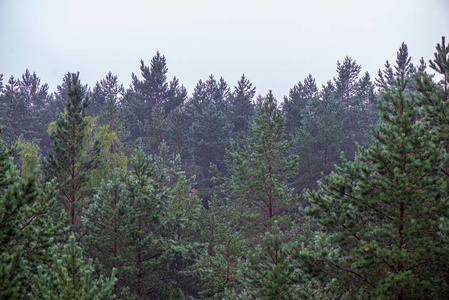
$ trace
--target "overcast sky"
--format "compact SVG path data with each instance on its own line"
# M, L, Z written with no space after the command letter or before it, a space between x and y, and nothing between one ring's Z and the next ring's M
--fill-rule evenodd
M223 77L232 89L243 73L257 87L257 94L266 94L270 88L280 101L291 87L310 73L315 77L319 86L336 76L336 62L348 55L362 65L362 72L369 71L373 79L387 59L394 60L397 51L403 40L408 46L412 61L418 62L420 57L432 59L436 43L441 42L441 36L447 35L449 41L449 0L378 0L374 1L338 0L173 0L73 0L69 1L55 0L0 0L0 73L4 74L4 82L11 76L19 77L27 68L36 73L54 91L66 73L79 71L81 82L92 86L111 71L127 89L131 81L131 72L140 75L139 67L141 58L148 65L157 51L166 57L169 78L176 76L191 94L199 79L206 80L211 73L217 78Z

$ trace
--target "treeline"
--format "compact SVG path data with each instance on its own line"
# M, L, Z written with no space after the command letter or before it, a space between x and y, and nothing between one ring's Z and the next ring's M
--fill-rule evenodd
M449 295L447 234L449 225L447 149L449 48L443 39L429 67L444 77L440 82L428 73L423 59L417 67L412 64L405 43L400 47L394 67L387 62L373 83L368 73L361 74L361 66L349 56L337 64L337 75L319 89L311 75L293 87L280 105L271 93L256 96L256 89L244 75L232 89L223 78L200 80L190 96L176 78L168 79L165 57L157 53L148 65L141 61L140 76L132 74L132 84L126 90L111 72L91 89L81 83L78 73L68 73L55 93L49 94L48 87L27 70L20 79L10 78L6 84L0 74L0 112L3 142L0 153L0 249L0 298L99 299L115 298L134 299L207 298L249 299L346 298L443 298Z

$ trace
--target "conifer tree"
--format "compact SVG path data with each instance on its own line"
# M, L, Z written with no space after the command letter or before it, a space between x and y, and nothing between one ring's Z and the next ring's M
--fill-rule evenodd
M419 73L415 76L416 88L420 93L423 107L426 111L426 121L436 142L442 142L447 152L449 153L449 138L447 135L449 117L447 115L449 108L448 93L449 95L449 45L445 45L445 36L442 39L442 44L438 44L436 48L435 59L429 61L430 67L442 77L439 83L435 84L429 75L424 73L420 74ZM449 165L445 164L444 169L445 175L449 174Z
M161 187L153 181L153 172L154 168L151 164L152 157L146 156L141 150L131 157L132 171L126 182L127 188L129 192L129 200L131 207L130 217L132 217L134 221L127 225L127 229L129 236L129 243L125 250L125 254L129 260L127 264L128 268L122 270L124 273L125 285L129 286L132 293L140 298L154 291L151 291L153 275L152 270L157 268L158 264L158 258L163 254L164 246L163 240L158 240L157 230L159 227L162 210L163 200L166 196L162 191Z
M11 76L4 88L2 95L0 95L0 118L3 129L2 134L3 139L7 145L11 147L20 135L24 135L28 139L30 139L32 133L32 129L27 121L28 115L28 108L26 104L25 99L21 94L20 89L20 80Z
M56 193L53 185L49 183L43 187L38 186L36 168L31 172L24 172L22 178L11 161L13 149L5 148L1 141L0 150L0 279L0 299L12 299L23 298L34 288L32 282L33 274L36 274L38 266L47 266L51 260L54 252L57 248L58 239L54 237L61 228L50 219L49 213L54 202Z
M196 291L192 273L187 269L195 263L202 247L196 240L198 228L197 221L201 207L199 199L195 191L191 191L187 182L178 168L178 156L172 160L169 155L164 155L166 145L161 148L161 156L147 156L141 151L137 152L131 159L132 170L126 181L128 193L129 213L124 218L127 224L126 246L122 253L125 260L121 267L123 285L129 286L131 294L141 298L179 298L183 295L195 295Z
M101 265L103 272L108 272L113 268L117 269L118 282L113 291L115 295L121 295L123 284L126 280L121 278L126 275L126 269L131 266L128 264L126 248L131 243L129 234L129 230L132 225L132 209L128 190L123 181L123 172L120 170L115 170L112 177L108 180L104 180L94 197L92 202L82 218L84 228L89 234L83 238L83 247L86 253L91 259L95 259Z
M371 125L375 124L377 119L375 105L374 88L367 71L361 79L359 76L362 68L356 61L346 56L343 62L337 62L337 78L334 78L335 94L335 99L344 105L346 114L343 126L346 134L342 144L342 149L345 153L346 157L352 161L353 155L357 150L357 144L368 146L370 142L370 137L368 133Z
M447 156L439 141L432 140L429 130L422 118L421 99L414 94L410 94L406 91L408 82L405 71L401 71L394 89L384 85L385 91L379 104L381 115L381 122L374 134L375 144L368 149L360 148L354 162L343 161L343 167L320 182L320 190L309 194L312 207L306 212L327 237L328 246L311 253L315 253L314 267L321 267L321 276L330 278L328 282L335 297L347 297L366 298L387 297L399 299L417 298L444 298L449 295L447 276L449 252L440 228L449 218L449 200L447 196L447 179L441 176L441 167L447 161Z
M166 140L167 132L167 121L164 108L162 104L155 104L152 110L150 119L144 121L143 128L144 135L141 139L144 148L150 150L148 151L152 153L156 153L158 146Z
M297 130L301 127L304 111L308 103L317 96L318 90L314 79L310 73L309 76L304 79L304 83L300 81L297 85L290 89L288 97L284 96L284 101L282 107L284 115L286 119L286 131L287 135L296 136Z
M33 299L113 299L112 292L113 287L116 281L115 274L115 269L113 269L110 279L104 279L101 275L99 279L93 277L94 270L92 260L87 261L83 259L80 247L76 244L74 236L71 236L68 243L65 247L65 252L60 259L55 259L50 269L39 267L38 274L35 278L36 282L36 286L32 293Z
M280 227L288 223L287 214L297 198L287 186L287 182L292 179L293 173L297 170L298 162L297 157L288 155L292 143L287 141L285 131L285 119L277 106L276 101L270 91L263 104L263 111L259 111L253 123L253 135L249 137L246 144L240 147L233 144L232 150L227 152L227 161L229 177L222 178L223 182L223 190L228 199L228 205L234 208L235 218L239 220L237 227L241 228L247 237L261 237L273 224L274 220L279 220Z
M396 87L395 86L395 79L403 74L408 78L414 73L414 67L411 62L411 58L408 53L408 49L407 45L403 42L397 53L396 65L394 67L394 71L387 59L385 64L385 68L383 71L379 70L378 73L378 77L375 82L379 89L383 90L385 86L392 88ZM412 88L411 84L408 88Z
M59 117L60 113L64 112L68 98L68 89L69 81L71 81L71 76L69 77L66 73L62 79L62 84L57 86L57 91L52 94L50 105L51 114L53 119ZM81 87L82 91L82 96L83 98L87 97L89 92L87 84Z
M41 84L40 80L35 73L32 74L27 68L24 74L23 74L19 83L21 97L23 97L27 108L27 127L29 128L22 132L24 138L30 140L34 139L38 144L40 149L45 153L49 150L51 143L50 139L46 131L48 125L52 120L52 116L50 115L49 104L50 97L48 93L48 84Z
M339 60L337 63L337 70L338 76L334 80L335 85L336 89L336 93L339 100L345 103L347 107L353 104L354 98L358 89L358 77L361 70L361 66L357 64L357 62L349 57L345 57L344 61L341 64Z
M111 108L116 108L117 105L124 96L124 89L123 85L118 83L118 77L114 75L110 72L108 72L104 79L96 83L90 95L90 102L91 102L86 110L86 115L102 116L101 123L106 124L120 120L115 120L105 117L105 112L109 113Z
M131 140L133 141L145 135L144 126L146 122L150 127L152 123L152 113L155 106L160 104L164 109L164 117L166 117L170 111L181 105L185 101L187 94L186 89L181 85L176 77L171 81L167 81L167 67L165 57L158 52L152 59L150 66L146 66L142 59L140 69L142 77L142 81L134 74L132 74L132 85L124 97L124 103L126 123L131 134ZM154 148L150 149L150 153L157 153L157 144Z
M243 266L243 272L245 291L258 299L290 299L307 298L305 294L302 290L302 275L293 262L293 257L297 256L296 252L299 250L299 245L294 242L287 242L288 236L282 232L276 222L266 233L260 246L259 244L254 251L249 253L248 258Z
M245 242L242 234L237 230L236 223L233 215L234 211L231 207L219 199L215 196L209 204L208 210L205 210L201 219L201 225L203 229L201 233L201 240L207 244L207 253L204 253L197 265L198 270L203 280L201 281L202 287L201 295L210 298L223 298L227 290L241 290L242 286L240 267L244 260L245 250Z
M232 129L232 125L228 117L228 105L229 89L222 78L218 81L211 75L207 81L199 81L191 98L186 105L186 114L190 122L188 140L189 145L188 164L190 169L189 174L195 175L199 194L206 204L211 199L214 185L211 180L210 165L215 164L220 172L225 172L224 158L226 149L229 145Z
M187 160L188 154L189 153L188 144L189 123L186 117L185 111L183 107L178 107L178 108L171 110L166 119L166 124L165 131L166 135L164 141L166 141L168 146L175 152L179 154L183 159Z
M295 187L299 193L305 188L313 189L316 188L316 181L320 178L322 174L327 175L333 170L334 166L338 161L341 153L342 145L345 136L344 127L344 122L347 117L345 113L345 108L343 104L335 98L335 86L329 81L320 92L319 97L311 99L302 111L301 126L297 131L294 141L295 150L293 152L299 155L301 163L300 171L297 174Z
M238 84L234 87L234 91L231 98L230 96L231 115L233 126L233 131L235 134L237 140L243 141L248 133L251 126L252 121L255 111L253 102L253 98L255 94L255 87L252 87L252 84L243 74L241 78L237 83Z
M75 230L80 224L80 214L87 196L90 192L86 187L89 180L89 172L98 166L98 159L101 149L98 142L92 143L88 136L89 130L89 123L85 116L85 109L88 105L88 98L83 96L84 92L79 80L79 74L72 74L68 73L65 78L65 82L67 85L67 99L65 112L59 116L54 127L50 132L53 153L49 155L45 163L45 173L47 180L56 177L57 186L59 190L58 199L68 213L70 219L69 221Z

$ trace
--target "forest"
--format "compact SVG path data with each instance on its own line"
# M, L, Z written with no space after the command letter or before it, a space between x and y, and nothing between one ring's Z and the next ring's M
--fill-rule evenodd
M132 74L132 84L126 89L111 72L92 87L82 84L82 74L68 72L53 94L38 76L27 69L21 78L0 78L0 106L1 134L0 159L0 299L420 299L449 299L449 47L444 38L436 46L434 57L413 63L405 43L400 46L394 63L387 62L373 79L353 58L346 57L336 63L336 75L319 89L312 74L294 85L282 100L276 100L272 93L256 95L256 89L245 75L232 87L222 78L211 77L199 80L191 96L177 78L167 78L168 67L165 57L157 51L149 64L140 61L140 74Z

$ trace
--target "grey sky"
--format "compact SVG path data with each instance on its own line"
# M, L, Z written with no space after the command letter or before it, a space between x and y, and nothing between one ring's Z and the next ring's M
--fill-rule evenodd
M417 63L421 56L427 60L433 57L436 43L441 42L441 35L449 36L449 0L387 0L367 1L345 0L225 0L160 0L156 1L130 0L74 0L70 1L0 0L0 73L4 73L4 82L12 75L19 77L28 68L49 84L51 92L60 84L65 73L79 71L82 83L92 86L111 70L127 88L131 81L131 72L140 75L139 67L141 58L148 65L157 51L166 56L169 78L176 76L191 94L199 79L206 80L211 73L217 78L223 77L232 88L243 73L256 86L258 94L266 94L270 88L280 101L291 87L310 73L315 77L320 86L335 75L336 62L350 56L362 65L362 72L369 71L373 79L387 59L394 60L396 52L403 41L407 43L412 60Z

